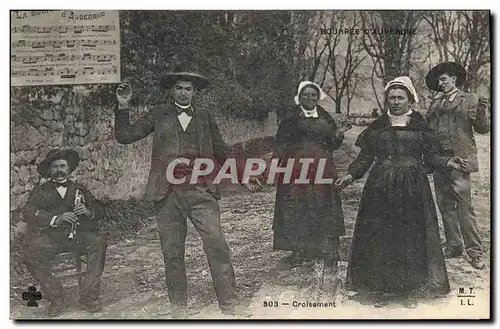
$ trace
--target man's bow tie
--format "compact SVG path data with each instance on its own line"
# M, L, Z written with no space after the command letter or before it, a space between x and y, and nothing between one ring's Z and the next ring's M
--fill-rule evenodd
M307 113L306 113L302 111L300 114L301 117L304 118L318 118L319 116L317 112Z
M185 109L177 106L175 107L176 109L177 115L179 115L183 113L184 112L189 116L193 116L193 112L192 107L186 108Z
M61 187L65 187L66 189L68 185L67 181L62 183L54 181L54 184L56 188Z

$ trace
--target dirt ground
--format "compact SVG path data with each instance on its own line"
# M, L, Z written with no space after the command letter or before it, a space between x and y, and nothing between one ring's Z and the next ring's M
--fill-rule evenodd
M417 308L407 309L396 299L385 308L380 309L374 308L369 299L361 298L334 285L340 279L345 281L349 244L365 179L356 182L342 192L342 198L347 234L342 240L342 260L337 278L326 277L322 295L313 295L315 264L309 264L293 269L287 269L281 260L290 253L272 250L272 221L273 217L275 188L267 185L261 192L253 194L243 190L227 191L220 202L221 222L231 252L239 291L243 304L247 306L254 319L292 319L319 318L323 319L398 318L489 318L490 258L490 135L476 135L479 152L480 172L473 175L473 196L480 234L486 253L486 268L482 270L473 269L464 258L446 260L452 291L446 298L434 299L421 299ZM75 281L66 281L67 310L57 318L64 319L170 319L169 306L166 290L163 261L158 237L154 225L141 230L136 236L111 244L108 249L105 269L102 278L101 300L104 307L102 313L92 314L79 310L77 304L78 287ZM188 277L188 307L191 319L230 319L219 312L206 257L202 249L202 242L193 226L189 223L186 245L186 269ZM27 307L21 295L29 285L34 283L22 278L11 277L11 319L43 318L44 299L39 302L41 307ZM345 169L356 153L356 149L350 148L361 129L356 127L347 133L343 148L334 155L341 174ZM304 307L303 303L314 302L331 303L326 307ZM472 297L459 297L459 287L465 288L465 293Z

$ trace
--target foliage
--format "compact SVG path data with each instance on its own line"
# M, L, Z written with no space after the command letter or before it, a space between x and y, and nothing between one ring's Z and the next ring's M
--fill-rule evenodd
M425 19L432 32L430 36L438 52L440 62L447 61L454 61L464 66L467 71L467 78L464 84L464 89L475 92L480 83L490 79L489 74L491 60L489 15L489 11L438 11L434 12L426 12Z
M319 12L315 17L311 25L310 36L311 41L309 45L307 54L309 57L306 61L309 65L306 69L309 75L309 79L313 81L317 81L330 98L335 102L335 113L341 113L342 101L345 97L346 103L346 112L349 113L351 101L355 94L360 77L358 73L360 65L367 56L362 54L363 50L360 40L360 36L356 34L349 34L346 36L338 31L343 29L347 26L352 29L359 28L359 21L357 13L346 11L337 11L333 12Z
M290 24L291 11L240 12L208 11L123 11L121 15L122 41L122 74L125 79L131 79L137 91L137 102L154 105L164 102L167 93L157 85L162 74L173 69L179 64L192 63L212 81L212 88L202 94L198 101L216 112L235 117L260 120L266 118L268 112L288 106L285 96L282 91L297 83L289 78L292 65L291 56L287 54L294 44L293 36L287 35L285 27Z
M374 12L361 12L360 15L363 29L369 30L369 33L363 33L362 41L365 50L373 60L374 66L374 72L378 78L383 80L384 85L389 81L398 76L409 74L413 51L415 46L413 41L414 37L414 33L406 33L400 34L387 32L398 28L410 31L417 28L423 18L421 13L416 11L376 11Z
M108 233L111 237L118 238L127 233L137 232L141 228L151 223L152 219L154 215L154 211L152 203L147 202L135 199L131 199L127 200L104 200L98 201L98 205L103 211L103 217L100 219L99 224L100 230Z

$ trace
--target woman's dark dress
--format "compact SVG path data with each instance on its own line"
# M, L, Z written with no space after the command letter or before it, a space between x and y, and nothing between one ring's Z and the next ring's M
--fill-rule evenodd
M313 184L320 158L326 163L323 178L337 179L337 175L333 161L332 154L335 149L339 148L343 138L335 138L337 127L333 118L322 108L317 106L318 118L305 118L300 108L296 108L280 125L276 138L277 147L273 157L280 159L280 167L285 167L289 159L295 158L295 164L290 183L279 183L277 187L273 227L274 233L274 248L282 250L297 250L306 251L318 257L327 257L333 255L337 257L339 237L345 234L345 230L340 197L338 191L333 184ZM299 178L301 167L299 158L315 158L314 162L310 167L307 175L311 183L307 184L294 183L294 178Z
M382 115L360 134L356 143L361 149L357 158L349 167L348 172L356 179L360 179L375 161L366 182L361 200L352 242L351 254L347 276L347 286L353 290L361 290L395 292L408 292L420 288L430 288L432 292L446 293L450 291L448 278L440 242L436 210L426 172L426 165L439 170L446 170L446 163L449 158L439 156L436 140L420 114L413 112L408 127L391 127L387 114Z

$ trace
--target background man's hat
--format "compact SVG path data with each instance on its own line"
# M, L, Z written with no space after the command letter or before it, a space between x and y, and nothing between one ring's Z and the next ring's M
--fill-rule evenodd
M45 178L50 177L50 171L49 169L52 162L56 160L62 159L67 160L68 164L70 168L70 173L75 170L79 162L79 156L77 152L73 150L69 149L65 150L57 149L51 149L47 154L44 160L39 163L37 167L37 170L40 175Z
M438 80L440 75L446 73L457 78L456 81L456 86L459 87L463 84L466 78L467 74L465 68L461 65L457 63L453 62L444 62L435 66L427 73L426 78L426 83L429 88L436 91L439 91L438 87L439 83Z
M159 80L161 84L166 87L170 87L174 85L178 79L189 81L192 81L198 90L204 89L210 85L210 81L205 77L198 73L197 74L195 69L191 67L177 67L174 71L166 74Z

